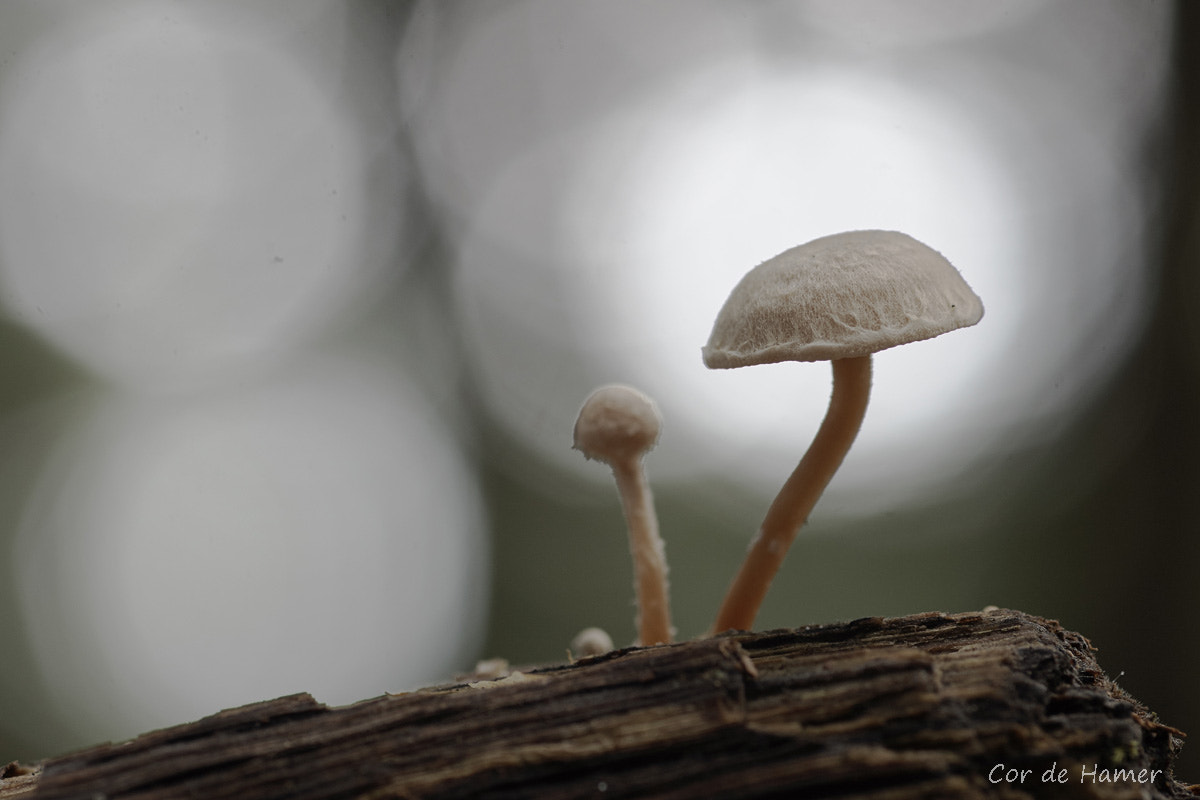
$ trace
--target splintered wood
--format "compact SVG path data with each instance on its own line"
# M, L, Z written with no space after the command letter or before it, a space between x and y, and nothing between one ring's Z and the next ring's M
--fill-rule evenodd
M960 797L1193 797L1170 771L1183 735L1160 721L1103 675L1086 640L1052 622L1009 610L976 613L928 614L726 636L659 647L622 650L568 664L530 668L490 681L463 682L329 709L304 693L221 712L205 719L49 760L38 775L0 779L0 798L357 798L655 797L660 798L846 797L901 798Z

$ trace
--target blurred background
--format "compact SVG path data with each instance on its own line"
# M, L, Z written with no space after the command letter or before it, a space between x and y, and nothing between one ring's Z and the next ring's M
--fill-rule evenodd
M725 0L287 1L185 3L41 0L0 5L0 761L36 759L297 690L334 705L446 680L487 656L523 663L560 660L577 630L599 624L621 645L633 641L632 574L619 504L607 470L570 449L577 407L602 382L631 382L658 400L665 432L647 461L666 541L679 636L703 635L769 501L809 442L829 397L828 365L785 364L709 373L699 355L723 298L747 269L789 247L835 231L901 229L946 254L985 302L980 325L878 355L871 408L856 446L802 533L757 622L763 628L997 604L1056 619L1091 638L1104 668L1173 727L1200 732L1199 382L1196 157L1198 7L1153 0L781 0L746 5ZM1184 749L1180 779L1200 781L1200 746Z

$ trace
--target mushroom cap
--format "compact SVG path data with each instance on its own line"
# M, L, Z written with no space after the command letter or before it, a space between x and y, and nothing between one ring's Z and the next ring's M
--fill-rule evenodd
M943 255L904 233L870 230L834 234L794 247L750 270L736 286L719 313L702 357L709 368L730 368L783 361L818 361L862 356L910 342L931 338L978 322L983 314L983 303Z
M599 460L609 464L637 457L649 450L656 444L661 427L661 417L655 403L643 393L632 387L618 384L600 387L592 393L581 408L574 430L574 448L581 451L587 458Z

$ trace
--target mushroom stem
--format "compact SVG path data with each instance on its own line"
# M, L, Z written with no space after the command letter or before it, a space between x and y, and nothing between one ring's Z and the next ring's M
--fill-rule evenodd
M809 448L772 503L741 567L729 589L717 616L714 632L736 629L747 630L751 628L771 582L781 565L791 543L840 465L859 431L868 404L871 381L871 355L832 360L833 388L828 411Z
M637 596L639 644L646 646L672 642L669 602L667 592L667 570L664 544L659 532L652 494L639 458L615 460L612 467L630 534L630 545L635 567L635 588Z

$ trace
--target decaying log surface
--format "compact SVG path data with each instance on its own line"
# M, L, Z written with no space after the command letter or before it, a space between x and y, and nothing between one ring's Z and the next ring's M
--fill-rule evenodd
M919 798L968 797L1193 797L1170 771L1183 734L1161 723L1103 674L1086 639L1052 622L1009 610L960 614L929 614L727 636L660 647L619 651L578 662L514 672L501 679L459 683L329 709L304 693L233 709L119 744L99 746L47 761L39 775L0 780L0 798L398 798L635 797L682 798L826 797Z

